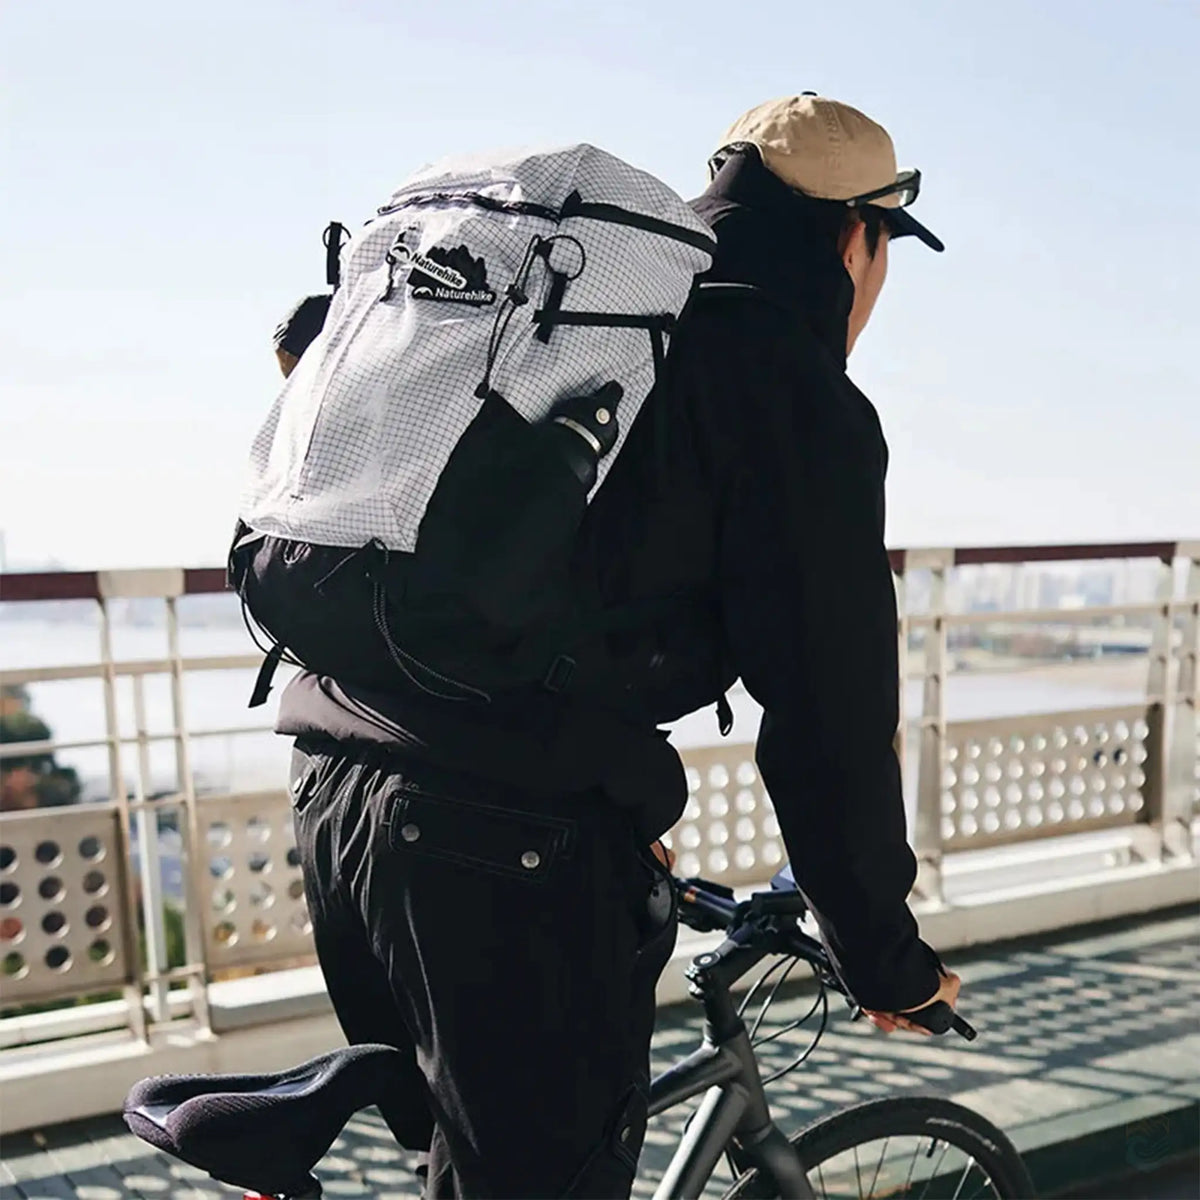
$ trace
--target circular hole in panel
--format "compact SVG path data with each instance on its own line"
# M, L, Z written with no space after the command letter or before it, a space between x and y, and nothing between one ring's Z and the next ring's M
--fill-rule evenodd
M1066 793L1066 788L1061 778L1055 777L1050 780L1047 786L1047 792L1052 798L1059 799L1063 798Z
M953 744L947 747L945 754L946 760L951 763L956 763L960 757L959 748Z
M46 901L53 902L60 900L65 894L65 886L61 878L56 876L46 876L39 882L38 889L39 896Z
M962 833L966 836L974 836L978 831L978 824L974 816L967 814L961 818L960 826Z
M1051 823L1061 823L1065 815L1063 807L1060 802L1054 801L1046 806L1046 815Z
M950 768L944 768L942 775L942 789L953 789L957 784L958 780L958 776L956 771Z
M1002 803L1002 798L998 789L994 787L989 787L985 790L984 797L985 805L992 808L998 807Z
M1046 773L1046 763L1041 759L1030 760L1028 767L1028 772L1032 778L1039 779Z
M231 877L234 871L234 864L232 858L226 854L210 858L209 870L212 877L218 879L223 879Z
M274 890L262 880L256 880L249 889L249 900L252 907L262 909L270 908L275 902Z
M721 789L727 786L729 782L729 773L724 764L716 763L711 766L708 772L708 783L711 788L717 789Z
M106 877L102 871L94 869L87 872L84 876L82 882L83 891L88 895L99 896L105 894L108 890L108 883Z
M693 767L687 767L686 772L687 785L689 793L694 793L700 790L702 783L700 772Z
M708 869L717 873L722 873L728 870L729 864L728 856L723 849L715 849L710 852L707 857Z
M717 846L724 845L729 839L729 832L727 827L723 821L713 821L708 828L708 839L712 844Z
M256 843L264 843L270 838L271 830L269 822L261 817L255 816L248 819L246 823L246 834L249 841Z
M969 786L973 786L979 783L981 778L980 773L977 768L973 764L969 764L963 768L961 774L962 782Z
M1132 734L1135 739L1140 741L1148 735L1148 727L1144 719L1139 718L1134 723L1132 727Z
M988 740L987 747L987 753L989 757L995 758L1001 755L1004 750L1004 745L999 739L994 737Z
M756 782L758 777L755 765L751 762L747 761L743 761L738 766L736 772L736 779L739 785L744 787L748 787Z
M1125 774L1117 772L1112 775L1110 782L1113 789L1119 791L1125 788L1127 781Z
M1030 739L1029 748L1036 753L1041 753L1045 751L1048 745L1047 738L1042 734L1037 734Z
M219 849L229 846L232 841L232 831L228 823L221 821L216 821L209 825L207 833L207 840L210 847L214 849Z
M948 818L943 818L941 825L943 839L948 840L954 838L956 831L956 827L954 821Z
M1131 811L1136 813L1143 809L1145 802L1143 797L1140 794L1136 793L1129 798L1128 806Z
M700 819L703 811L699 802L694 798L689 798L686 804L681 817L682 820L693 821ZM291 852L289 852L289 863L292 865L299 865L299 857L297 853L296 857L296 861L291 863Z
M1006 811L1003 819L1005 828L1011 830L1019 829L1022 825L1022 817L1019 811L1014 808Z
M990 834L995 833L1000 829L1000 819L998 814L993 811L986 811L982 818L982 826L985 832Z
M1009 751L1014 754L1021 754L1025 751L1026 745L1025 741L1020 735L1014 735L1010 737L1008 747Z
M753 847L744 844L738 846L735 852L734 860L737 867L742 870L748 870L754 866L756 859Z
M754 812L757 805L757 801L754 792L748 789L743 789L736 794L735 801L735 806L738 812L744 814L748 814Z
M701 871L701 863L699 858L695 853L685 852L679 856L679 870L682 877L691 877L698 876Z
M55 909L45 914L42 919L41 926L44 932L50 936L60 936L66 933L68 929L68 923L65 914Z
M106 853L104 845L100 838L94 835L87 835L78 842L78 852L85 861L98 862L104 858Z
M742 817L738 819L736 826L736 837L741 842L752 842L755 838L757 834L757 829L753 820L747 817Z
M249 869L252 873L261 874L269 871L271 867L271 859L270 855L262 851L254 851L248 857L247 861Z
M708 806L710 815L714 817L723 817L729 812L729 806L727 798L723 792L715 792L709 795Z
M1082 796L1087 790L1085 780L1077 775L1071 777L1068 786L1070 793L1074 796Z
M1112 735L1115 740L1120 741L1124 741L1128 740L1130 733L1129 726L1123 721L1118 721L1112 725Z
M212 908L214 912L222 915L232 912L236 907L236 895L231 888L218 886L212 892Z
M15 944L23 940L25 931L23 922L17 917L9 915L0 919L0 942Z
M1112 754L1112 759L1113 763L1119 766L1125 763L1129 760L1129 755L1127 750L1123 747L1117 747Z
M213 932L214 939L219 945L227 947L235 945L238 940L238 933L235 925L229 921L222 921L215 926Z
M289 924L294 933L301 936L306 936L311 933L313 927L306 911L300 911L292 914ZM694 871L686 872L690 875L698 874L699 868L698 862Z
M28 967L24 956L20 953L13 950L4 955L0 968L3 976L11 980L18 980L28 974Z
M1026 789L1026 793L1029 799L1036 802L1040 802L1043 798L1045 794L1045 790L1042 784L1036 780L1031 780Z
M1023 798L1023 792L1020 786L1014 783L1010 783L1006 788L1004 794L1006 802L1011 805L1015 805L1020 804Z
M293 846L287 851L286 860L288 867L293 868L299 868L301 864L300 854L297 848Z
M1042 810L1038 805L1031 805L1026 808L1025 816L1026 822L1033 827L1039 827L1043 822L1044 818Z
M15 850L9 845L0 845L0 872L5 872L11 870L16 865L17 857Z
M1109 812L1115 815L1125 812L1126 805L1123 797L1118 793L1109 797L1108 802L1108 808Z
M770 865L778 864L783 858L783 853L779 844L774 841L767 841L762 848L762 857L765 862Z
M10 907L16 904L20 898L20 888L16 883L9 881L0 882L0 907Z
M1024 775L1024 766L1020 760L1013 759L1008 762L1007 774L1010 779L1021 779Z
M968 790L963 793L961 800L961 804L964 811L969 812L973 812L979 808L979 798L977 794L974 790Z
M1104 775L1100 773L1094 773L1089 780L1090 786L1092 791L1097 793L1102 792L1106 789L1107 784Z
M776 838L780 836L780 828L778 820L773 812L767 812L763 817L760 823L760 827L764 835L769 838Z
M92 942L88 949L88 958L94 965L107 965L115 959L115 952L113 947L107 939L100 938Z
M1139 767L1133 767L1128 774L1128 780L1131 786L1137 788L1141 788L1145 783L1146 779L1144 771Z
M69 949L63 945L56 945L47 950L44 956L44 961L47 967L54 971L65 972L71 968L71 955Z
M1100 797L1093 797L1087 804L1088 815L1093 818L1097 818L1103 816L1105 812L1105 805L1104 800Z
M302 879L291 879L287 886L287 892L289 899L295 901L304 898L304 885Z
M996 784L1002 779L1002 772L1000 766L994 762L988 762L985 766L983 774L986 781L990 784Z
M1075 799L1071 799L1067 805L1066 809L1069 820L1079 820L1083 818L1085 811L1082 801Z
M944 815L949 815L954 813L957 809L957 802L952 792L947 791L942 793L941 802L941 810Z
M277 932L275 925L260 918L254 920L251 927L251 934L254 939L259 942L267 942L273 940Z
M38 843L35 849L35 858L38 863L44 866L56 865L61 861L62 855L60 846L57 842L47 839Z
M981 754L981 747L979 743L974 741L968 741L965 745L964 750L967 757L972 760L978 759Z
M701 844L702 838L699 828L693 824L689 824L682 827L679 831L680 845L685 849L693 850Z
M97 904L89 907L85 914L85 924L91 929L98 932L108 929L112 923L109 911L104 905Z

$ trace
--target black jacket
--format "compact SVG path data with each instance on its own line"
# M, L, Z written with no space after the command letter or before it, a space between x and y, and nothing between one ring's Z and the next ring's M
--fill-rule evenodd
M641 714L631 725L576 704L492 706L485 718L442 710L425 697L367 694L307 675L291 684L281 706L280 731L386 741L452 766L464 763L541 788L605 786L617 801L639 807L647 835L654 836L678 819L686 794L677 757L654 727L716 701L738 676L765 710L756 753L799 882L846 981L864 1006L891 1011L921 1004L938 988L936 957L920 940L906 901L916 870L906 839L900 773L892 742L898 723L897 621L893 585L884 539L884 479L888 453L874 407L845 375L846 324L854 292L835 250L830 206L800 198L749 156L733 156L694 208L715 230L719 248L709 279L755 285L755 295L708 294L699 300L674 337L666 381L645 406L588 514L579 545L577 568L612 606L678 594L680 603L650 627L610 638Z

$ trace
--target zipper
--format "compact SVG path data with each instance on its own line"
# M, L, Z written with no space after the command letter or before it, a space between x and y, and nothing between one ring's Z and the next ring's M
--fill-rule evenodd
M377 216L385 216L409 207L460 206L480 208L489 211L517 215L539 217L557 223L561 219L558 211L547 206L525 201L507 201L474 192L441 192L421 194L404 200L396 204L382 206L377 211Z

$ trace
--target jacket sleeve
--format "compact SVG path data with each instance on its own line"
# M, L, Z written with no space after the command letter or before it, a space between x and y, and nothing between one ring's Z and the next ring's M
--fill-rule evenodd
M724 625L734 663L750 693L765 709L757 746L758 765L773 802L797 879L842 977L863 1007L890 1011L919 1006L938 988L938 959L919 935L906 901L917 867L907 842L900 772L892 741L898 724L897 620L894 587L883 537L886 449L875 410L832 364L802 361L806 356L778 353L775 362L760 356L742 372L720 371L730 386L715 400L728 463L719 548Z

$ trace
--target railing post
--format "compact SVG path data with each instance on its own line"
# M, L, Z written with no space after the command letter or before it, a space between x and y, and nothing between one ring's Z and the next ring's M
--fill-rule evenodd
M106 736L109 764L109 788L111 801L116 804L119 817L119 851L126 856L128 869L123 873L127 883L121 906L127 955L134 981L125 989L132 1031L139 1040L146 1041L146 1017L144 1005L144 977L138 937L138 901L135 881L137 877L129 860L132 846L130 812L121 761L121 742L116 691L116 676L108 605L102 589L99 599L100 643Z
M151 772L145 701L144 675L138 674L133 677L134 710L138 756L135 792L137 803L136 823L146 947L146 961L151 975L149 994L151 1015L157 1023L169 1020L168 998L169 986L165 976L169 967L162 882L162 872L157 812L149 800Z
M1176 555L1186 562L1182 628L1178 673L1173 691L1173 710L1170 714L1162 804L1163 848L1166 854L1186 859L1194 857L1192 823L1200 813L1200 776L1197 771L1200 748L1200 615L1200 541L1179 544Z
M894 567L893 575L898 619L898 722L895 740L895 748L901 771L902 786L907 794L906 768L908 759L907 747L908 727L906 700L906 688L908 669L910 626L909 628L907 585L905 569L905 552L900 552L898 565Z
M174 595L167 598L167 628L171 686L172 715L178 789L183 799L183 854L182 871L184 906L185 955L188 965L195 964L200 968L189 980L193 1016L204 1029L210 1028L210 1014L207 995L207 966L200 908L203 901L200 865L204 850L199 844L199 828L194 781L190 760L190 746L185 712L183 662L180 649L177 600Z
M1142 833L1135 843L1135 849L1145 859L1158 862L1166 855L1168 835L1166 816L1167 777L1169 758L1169 723L1173 708L1174 674L1172 661L1174 634L1174 614L1173 603L1175 588L1174 555L1168 551L1160 561L1147 681L1146 752L1143 792L1146 816Z
M915 889L925 900L943 904L941 803L942 781L945 765L946 710L945 693L948 652L946 597L947 574L954 564L954 550L906 551L906 570L927 569L931 572L930 610L932 622L927 628L924 648L922 713L920 720L920 744L916 808L912 841L918 864L918 873Z

